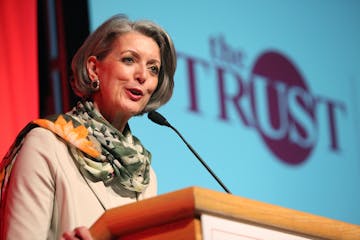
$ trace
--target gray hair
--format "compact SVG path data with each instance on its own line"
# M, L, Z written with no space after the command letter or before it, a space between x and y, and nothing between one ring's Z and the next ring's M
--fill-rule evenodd
M76 95L83 98L87 98L91 97L94 91L91 87L91 81L88 75L86 66L88 57L95 56L101 60L111 51L114 41L121 35L133 31L138 32L153 39L158 45L160 49L161 61L161 66L159 74L158 84L148 103L140 114L146 113L156 109L168 102L172 95L174 86L174 77L176 66L176 54L173 42L165 30L153 22L145 20L131 21L124 15L115 15L106 21L95 30L84 42L75 54L71 64L73 76L71 83L72 88Z

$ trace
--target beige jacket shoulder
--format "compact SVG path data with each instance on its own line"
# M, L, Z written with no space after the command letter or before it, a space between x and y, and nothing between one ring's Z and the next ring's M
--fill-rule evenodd
M59 239L63 232L71 230L79 226L85 226L90 227L104 212L102 205L107 209L137 201L135 195L127 194L123 191L106 186L101 182L86 181L79 171L70 155L66 145L51 132L42 128L35 128L28 133L13 167L6 195L3 216L1 216L2 226L0 239ZM149 186L139 199L155 196L157 192L157 180L154 172L151 168L151 178Z

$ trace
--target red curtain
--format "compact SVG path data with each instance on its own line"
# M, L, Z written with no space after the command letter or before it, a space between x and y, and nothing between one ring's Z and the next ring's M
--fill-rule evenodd
M38 79L37 56L37 0L0 0L0 14L1 12L0 25L0 100L1 113L0 120L0 161L13 141L19 130L23 127L31 120L38 117L39 113L38 100Z

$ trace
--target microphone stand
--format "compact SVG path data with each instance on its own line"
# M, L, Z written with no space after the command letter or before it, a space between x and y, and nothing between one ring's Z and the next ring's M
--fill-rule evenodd
M172 129L173 129L186 145L190 150L196 157L200 162L214 178L227 193L231 194L231 192L223 183L212 170L207 164L192 147L184 138L181 134L176 128L171 125L168 126Z
M227 193L231 194L231 192L217 176L211 169L207 164L192 147L185 139L179 131L174 127L159 113L155 111L153 111L148 113L148 118L152 121L160 125L163 125L168 127L172 129L182 140L190 150L213 177L218 183Z

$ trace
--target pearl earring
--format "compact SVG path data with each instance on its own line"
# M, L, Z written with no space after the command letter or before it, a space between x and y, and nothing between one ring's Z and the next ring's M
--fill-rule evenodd
M97 79L91 82L91 88L95 91L99 90L100 85L100 81Z

